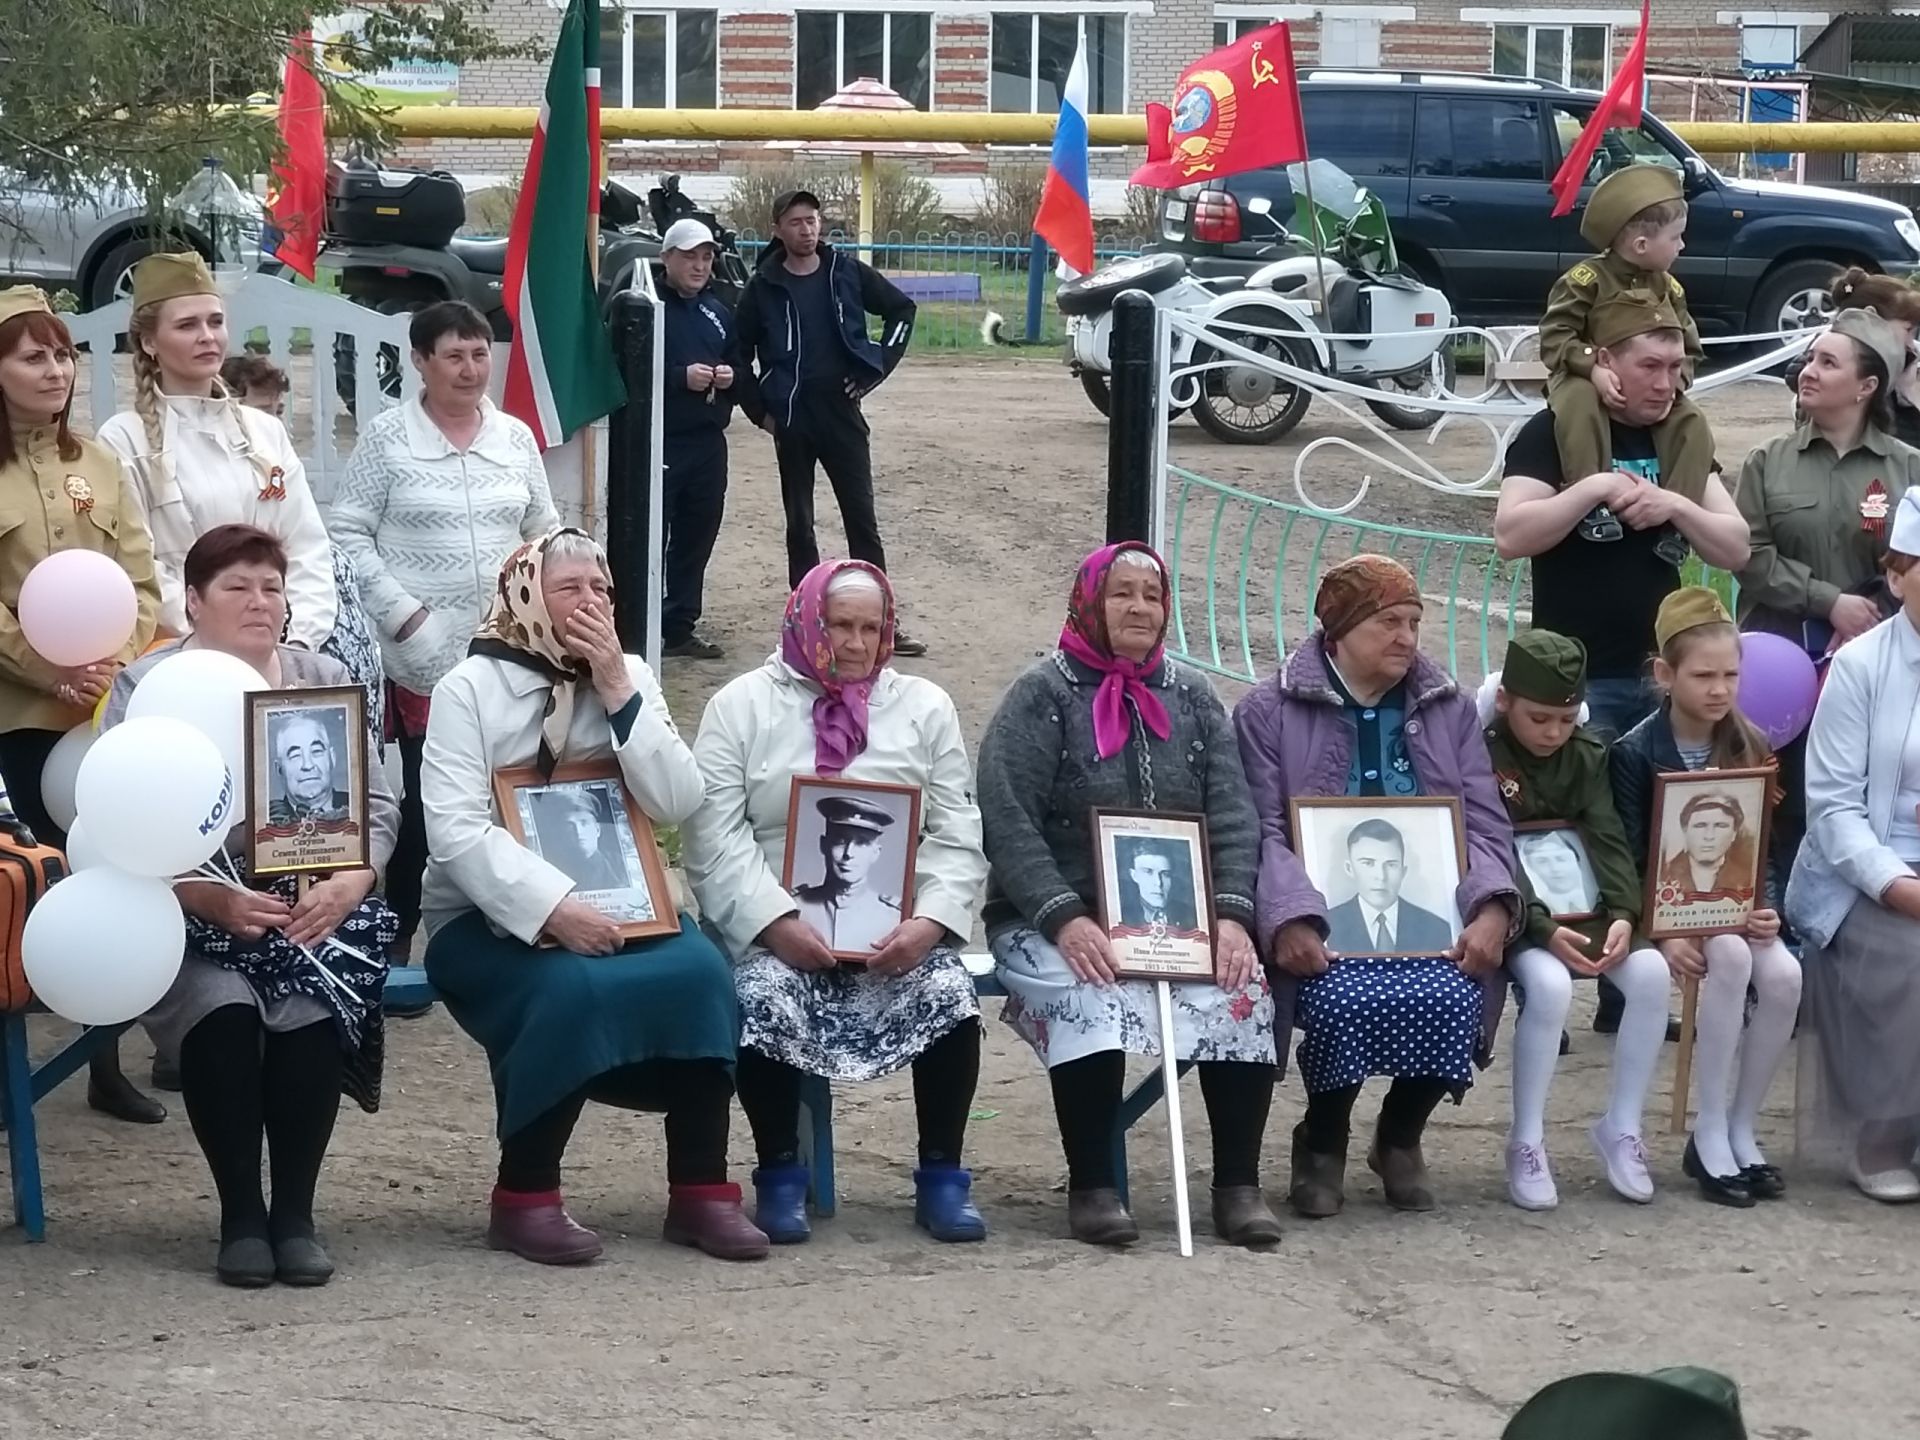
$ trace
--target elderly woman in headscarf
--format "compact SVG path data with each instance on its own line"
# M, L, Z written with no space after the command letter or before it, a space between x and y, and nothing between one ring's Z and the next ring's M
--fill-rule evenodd
M504 826L495 799L495 771L532 766L552 777L560 765L612 761L622 786L654 825L683 822L702 803L701 775L645 662L624 653L613 624L610 578L603 550L583 531L561 527L512 553L501 573L494 609L464 659L436 687L423 757L422 782L430 853L422 911L430 933L425 967L457 1023L485 1048L492 1066L501 1154L487 1237L489 1245L544 1264L584 1263L601 1253L600 1239L569 1216L559 1190L561 1160L586 1101L664 1113L669 1191L663 1238L728 1260L766 1255L767 1238L747 1221L726 1167L737 1015L726 961L690 918L672 935L624 941L620 924L584 897L568 872L522 843Z
M1174 1043L1180 1060L1197 1061L1213 1144L1212 1220L1221 1239L1248 1246L1277 1242L1281 1231L1259 1188L1258 1161L1276 1075L1271 996L1251 939L1257 825L1225 712L1205 676L1164 654L1171 595L1164 562L1145 544L1127 543L1097 549L1079 568L1057 649L1014 680L981 741L979 785L991 871L984 920L1008 1000L1001 1016L1047 1065L1068 1168L1068 1219L1073 1236L1091 1244L1125 1245L1140 1234L1117 1190L1114 1161L1126 1055L1160 1053L1160 1027L1152 982L1118 979L1108 932L1100 926L1093 807L1203 814L1212 870L1215 978L1173 984Z
M1305 1032L1298 1056L1310 1103L1293 1136L1291 1203L1310 1219L1330 1216L1342 1209L1351 1109L1369 1077L1392 1076L1367 1159L1393 1208L1426 1211L1436 1204L1421 1145L1426 1123L1443 1097L1464 1098L1476 1057L1485 1063L1505 990L1498 979L1505 945L1517 935L1525 907L1512 873L1513 838L1471 697L1417 648L1423 603L1414 576L1389 557L1358 554L1325 573L1314 602L1318 627L1270 680L1243 699L1233 718L1262 830L1257 933L1283 980L1276 986L1283 1031L1294 1019ZM1292 801L1339 797L1458 797L1463 810L1468 859L1452 900L1465 926L1451 948L1415 959L1331 952L1329 902L1306 871L1291 826Z
M779 650L764 665L727 683L709 702L693 750L706 784L706 803L687 825L685 854L697 899L733 955L741 1016L739 1094L756 1142L756 1222L775 1243L803 1243L810 1235L804 1204L810 1175L799 1159L799 1108L803 1075L867 1082L911 1065L918 1129L915 1223L943 1243L984 1240L986 1226L970 1197L971 1174L960 1165L965 1126L978 1080L981 1038L977 999L957 949L969 934L987 868L961 724L951 698L933 682L891 669L896 608L885 574L865 562L826 562L807 573L788 601ZM880 836L912 816L854 788L865 783L913 788L920 798L910 898L863 882L783 885L795 777L849 781L849 789L818 800L822 841L813 863L836 842L877 850Z

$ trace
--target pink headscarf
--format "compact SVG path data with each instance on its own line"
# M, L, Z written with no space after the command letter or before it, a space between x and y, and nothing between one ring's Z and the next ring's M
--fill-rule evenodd
M1079 566L1059 644L1062 653L1104 674L1091 706L1098 758L1110 758L1124 749L1131 726L1125 708L1130 702L1146 728L1160 740L1171 735L1171 722L1162 700L1143 682L1159 670L1164 656L1163 640L1172 605L1166 565L1152 548L1138 542L1125 542L1098 548ZM1104 587L1108 575L1121 552L1136 551L1153 560L1162 582L1162 627L1152 651L1138 664L1115 655L1108 639L1104 603Z
M813 703L817 771L824 775L841 774L866 747L868 739L868 714L871 689L893 654L895 630L895 599L883 571L860 561L828 561L814 567L792 592L785 611L780 654L787 665L819 687L822 692ZM860 680L842 680L838 675L825 615L827 591L835 575L848 570L864 571L878 582L884 603L879 648L872 670Z

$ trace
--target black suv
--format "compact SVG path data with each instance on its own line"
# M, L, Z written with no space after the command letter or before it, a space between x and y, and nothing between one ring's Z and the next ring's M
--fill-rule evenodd
M1303 74L1301 87L1308 145L1383 199L1403 263L1446 292L1467 324L1537 322L1553 279L1591 252L1578 233L1579 211L1554 220L1548 181L1601 97L1545 82L1426 72L1320 70ZM1920 226L1907 208L1865 195L1720 176L1663 123L1648 114L1638 131L1608 131L1589 180L1636 161L1665 164L1683 172L1690 207L1685 253L1676 269L1699 327L1711 334L1761 333L1819 322L1830 308L1825 293L1841 267L1852 264L1904 277L1920 266ZM1282 169L1248 172L1166 193L1160 208L1160 239L1150 248L1183 253L1198 276L1245 275L1284 252L1278 246L1294 202Z

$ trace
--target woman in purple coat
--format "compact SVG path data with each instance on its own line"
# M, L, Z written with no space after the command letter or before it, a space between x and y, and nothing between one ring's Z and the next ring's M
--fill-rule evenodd
M1495 784L1472 698L1417 649L1422 602L1414 576L1386 556L1357 555L1325 573L1314 604L1319 627L1234 713L1239 746L1261 825L1256 937L1279 975L1274 994L1280 1055L1284 1056L1289 1017L1305 1031L1298 1057L1310 1103L1293 1136L1291 1203L1307 1218L1329 1217L1341 1209L1351 1110L1367 1078L1392 1076L1368 1158L1394 1208L1426 1211L1436 1204L1420 1147L1426 1122L1443 1096L1464 1097L1476 1057L1485 1062L1505 991L1499 977L1504 946L1516 934L1524 906L1511 872L1513 833ZM1469 864L1454 897L1466 927L1444 952L1408 960L1344 956L1329 949L1329 906L1296 854L1290 833L1290 801L1320 796L1459 796L1464 812ZM1395 903L1375 919L1406 908Z

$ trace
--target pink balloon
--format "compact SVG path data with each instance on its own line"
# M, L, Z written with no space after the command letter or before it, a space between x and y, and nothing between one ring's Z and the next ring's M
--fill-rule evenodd
M126 645L137 623L137 601L132 581L113 559L88 549L70 549L54 553L35 565L22 585L16 611L25 638L39 655L55 666L84 666L111 657Z

